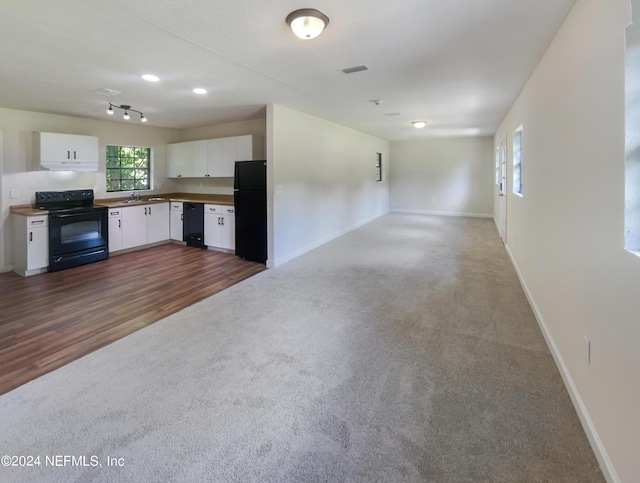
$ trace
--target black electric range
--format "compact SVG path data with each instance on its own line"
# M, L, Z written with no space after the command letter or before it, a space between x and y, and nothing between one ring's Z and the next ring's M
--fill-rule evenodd
M108 246L108 208L104 206L94 205L94 193L92 189L79 190L36 192L34 208L49 211L49 271L56 271L96 261L107 259L109 255Z

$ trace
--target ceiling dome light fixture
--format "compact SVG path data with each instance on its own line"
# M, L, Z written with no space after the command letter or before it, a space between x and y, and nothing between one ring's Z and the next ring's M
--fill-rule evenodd
M141 77L145 80L152 82L157 82L159 81L159 77L156 76L151 74L146 74Z
M309 8L297 10L289 14L286 19L286 22L290 27L296 36L303 40L312 39L320 35L329 23L329 19L327 15L315 9Z
M426 121L414 121L412 123L414 127L420 129L425 127L426 125Z
M135 112L140 114L140 121L144 123L148 121L148 120L141 111L136 110L132 109L130 105L116 105L109 102L109 107L107 110L107 114L112 115L114 114L113 108L124 110L123 119L128 120L130 119L129 111Z
M207 90L203 88L194 88L193 91L196 94L206 94L207 92Z

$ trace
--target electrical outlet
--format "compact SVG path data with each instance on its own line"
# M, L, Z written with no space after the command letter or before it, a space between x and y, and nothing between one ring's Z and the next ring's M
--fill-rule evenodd
M19 197L19 190L17 189L11 189L10 192L10 198L13 199L18 199Z
M584 353L585 361L589 366L590 364L591 355L591 351L590 340L586 337L588 336L584 335Z

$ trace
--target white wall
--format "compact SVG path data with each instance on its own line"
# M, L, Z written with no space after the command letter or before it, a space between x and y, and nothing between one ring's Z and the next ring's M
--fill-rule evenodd
M384 161L389 159L389 142L324 120L276 105L267 107L267 130L269 142L267 148L269 186L271 190L268 194L273 223L269 228L269 259L276 265L283 263L387 212L388 208L388 171L384 173L384 182L375 182L376 153L382 153Z
M463 138L436 138L417 141L402 141L390 142L390 208L394 211L475 216L493 216L493 140L489 137L465 137Z
M152 172L154 189L149 192L168 192L177 190L177 184L166 179L165 160L165 144L176 140L178 131L170 129L155 128L139 124L108 121L100 121L64 116L23 111L0 108L0 130L3 134L3 162L0 174L2 186L2 197L0 201L0 270L7 270L12 262L12 225L10 217L10 206L20 204L33 204L35 191L60 190L90 188L94 189L96 196L104 198L118 196L119 194L107 194L105 174L106 168L106 144L143 146L152 148L153 166ZM33 133L39 131L90 135L99 137L100 152L99 169L98 173L74 173L70 175L47 171L42 171L34 161L33 146ZM19 189L18 199L9 199L11 189Z
M630 21L630 0L578 0L496 133L495 146L507 134L510 167L513 130L523 124L523 197L514 196L509 188L507 215L507 246L579 413L609 481L637 481L640 474L640 266L640 258L624 250L624 190L625 182L624 121L625 51L624 30ZM586 362L584 336L591 340L591 364Z

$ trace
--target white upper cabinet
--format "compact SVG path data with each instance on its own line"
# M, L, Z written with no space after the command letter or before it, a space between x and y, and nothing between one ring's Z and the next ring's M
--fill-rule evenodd
M208 158L207 171L206 177L234 177L234 166L236 159L236 154L237 148L236 137L223 138L211 139L207 141Z
M264 159L264 140L263 136L246 135L180 143L168 144L166 148L167 166L167 177L171 178L194 177L233 177L235 161Z
M203 176L207 166L207 141L194 141L170 144L166 145L167 173L167 177L172 178L186 178L199 177Z
M97 137L92 136L64 134L44 132L39 132L35 134L35 153L41 166L48 169L57 170L98 171L99 147L99 141Z

